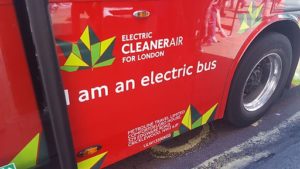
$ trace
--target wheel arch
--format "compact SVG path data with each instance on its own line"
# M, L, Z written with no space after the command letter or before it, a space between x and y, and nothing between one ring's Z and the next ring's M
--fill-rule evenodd
M286 88L290 88L292 80L296 70L299 61L300 55L300 48L296 46L300 46L300 23L298 19L297 18L290 15L279 15L280 20L275 21L269 24L263 24L259 26L250 34L248 38L242 46L233 64L230 72L228 78L222 100L220 107L221 108L220 112L224 112L222 117L224 117L227 104L228 100L228 96L231 89L232 80L235 74L236 69L238 68L239 64L248 48L250 48L256 41L258 39L268 32L277 32L282 34L286 36L290 41L292 46L293 56L292 65L289 76L286 86Z
M290 40L292 47L293 59L289 77L286 86L286 88L290 88L291 84L291 82L295 73L299 61L300 55L300 22L297 17L295 17L292 15L279 15L279 17L283 20L279 20L268 25L263 28L257 28L257 30L252 32L254 35L249 35L249 40L245 42L244 47L246 48L241 48L241 51L240 51L235 63L236 63L234 67L234 72L237 68L244 55L244 54L251 46L251 45L255 44L256 40L263 36L265 34L269 32L275 32L280 33L284 35ZM250 41L249 45L247 42ZM233 77L232 77L230 81L231 81ZM234 77L234 73L233 74Z
M300 31L299 24L293 20L284 20L282 21L276 22L273 24L272 24L267 27L261 32L260 36L265 33L268 32L276 32L280 33L284 35L290 40L292 47L293 58L292 59L292 64L289 77L286 86L286 88L290 88L291 84L291 82L295 73L299 61L300 53Z

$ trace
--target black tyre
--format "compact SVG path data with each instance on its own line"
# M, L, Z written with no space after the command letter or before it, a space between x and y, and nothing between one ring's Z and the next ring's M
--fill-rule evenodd
M237 69L232 82L226 109L225 118L232 124L239 127L244 127L253 123L263 116L263 115L270 106L281 94L286 84L290 72L292 57L292 49L291 44L288 38L281 34L273 32L265 34L255 41L249 48L244 55Z

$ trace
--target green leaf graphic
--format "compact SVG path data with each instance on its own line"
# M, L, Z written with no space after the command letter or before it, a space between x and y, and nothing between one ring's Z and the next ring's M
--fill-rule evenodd
M249 6L248 9L248 13L246 14L239 14L238 16L241 24L238 33L242 34L243 33L247 32L248 30L257 26L262 22L262 15L263 7L264 5L262 4L258 6L255 5L253 1L252 1Z
M65 63L59 68L62 70L68 72L73 72L89 68L97 68L112 65L116 58L112 55L115 41L116 37L112 37L101 42L92 29L88 26L87 26L80 37L77 43L73 43L65 42L57 39L57 43L60 47L63 52L66 59Z

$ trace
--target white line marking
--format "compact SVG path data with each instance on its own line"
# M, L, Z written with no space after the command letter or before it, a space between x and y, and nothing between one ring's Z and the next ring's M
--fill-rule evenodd
M208 166L210 166L215 163L218 162L218 159L225 158L244 151L245 150L258 145L263 146L277 141L280 137L281 130L285 129L289 126L294 125L298 123L300 123L300 111L298 112L297 112L292 116L281 123L279 125L268 131L259 132L257 135L249 139L243 143L239 145L233 147L221 154L215 156L205 161L201 164L193 168L193 169L204 168L211 168ZM232 165L229 163L235 163L236 159L235 161L228 161L227 165ZM248 160L247 157L246 160Z
M245 156L241 158L237 159L236 159L233 161L220 168L221 169L239 169L244 168L250 164L259 160L263 158L264 158L268 157L271 153L267 151L259 153L258 153L252 156Z

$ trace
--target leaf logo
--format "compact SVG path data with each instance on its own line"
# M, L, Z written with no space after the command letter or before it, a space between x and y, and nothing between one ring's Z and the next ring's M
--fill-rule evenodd
M88 26L87 26L81 36L77 43L73 43L57 40L57 44L59 45L63 52L66 59L65 64L59 68L62 70L68 72L73 72L86 69L103 67L112 65L116 59L112 54L115 43L115 37L112 37L101 42L96 35L92 29Z
M239 15L239 19L241 23L240 29L239 29L238 33L242 33L240 34L247 32L248 30L257 26L262 22L262 14L263 4L262 4L259 6L254 5L254 4L255 3L251 2L248 8L248 14L241 14Z

